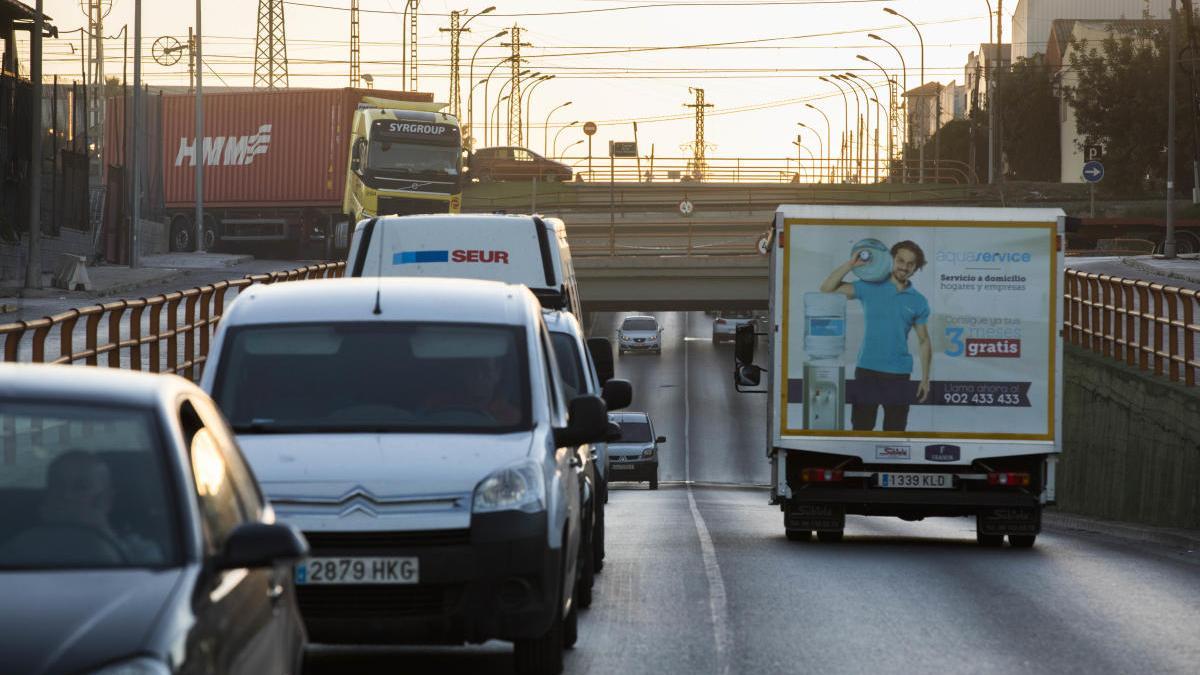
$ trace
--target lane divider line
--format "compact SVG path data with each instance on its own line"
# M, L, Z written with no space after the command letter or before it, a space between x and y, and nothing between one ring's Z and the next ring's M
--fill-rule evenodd
M712 538L695 500L690 472L690 385L688 344L684 341L684 429L685 481L690 512L699 537L703 564L709 589L709 607L714 637L716 675L727 675L731 674L730 651L731 639L729 629L727 595ZM685 331L690 319L690 313L685 313Z

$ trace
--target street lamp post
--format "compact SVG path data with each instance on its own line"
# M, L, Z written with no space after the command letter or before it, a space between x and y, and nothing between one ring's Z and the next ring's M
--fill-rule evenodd
M551 74L549 75L543 75L535 81L521 94L525 99L526 106L525 123L525 130L524 137L530 147L533 145L531 135L532 121L531 123L533 91L540 85L549 80L554 79L555 75Z
M565 156L567 151L572 148L585 142L581 139L569 145L564 147L563 152L559 157L560 160Z
M479 44L472 53L469 64L469 80L471 83L468 96L468 139L473 138L475 131L473 124L473 108L474 92L476 84L473 75L473 67L475 58L482 47L489 42L504 36L508 34L508 29L504 29ZM472 140L470 151L474 149Z
M867 108L870 109L869 102L874 101L883 112L885 116L887 112L875 96L875 87L869 83L866 79L852 72L848 72L847 75L856 81L861 82L864 89L864 94L867 99ZM874 143L875 147L874 156L874 176L875 182L878 182L879 167L879 156L880 152L879 143L879 128L880 124L879 120L883 119L882 115L877 118L877 123L875 127ZM868 134L871 132L868 128Z
M887 174L890 182L894 180L892 169L892 163L894 156L894 149L893 126L891 117L894 113L893 109L894 99L892 91L895 81L881 65L872 59L861 54L856 57L873 65L884 75L889 91L889 103L887 107L887 155L888 167Z
M494 116L494 122L493 126L494 130L496 144L498 145L500 141L500 125L498 111L500 101L507 100L507 96L506 98L497 100L496 108L497 112ZM506 86L512 83L512 79L510 78L502 83L498 91L498 97L500 96ZM527 69L518 73L518 80L531 71Z
M835 74L831 77L846 83L853 95L856 105L856 124L855 128L857 135L857 145L854 144L852 136L851 149L851 153L854 158L855 170L855 180L861 184L862 172L862 127L863 119L861 102L858 89L843 74Z
M842 74L841 79L854 86L855 89L863 94L863 105L865 113L865 122L861 134L859 149L860 167L864 164L870 165L870 151L871 137L870 114L870 96L866 88L862 87L855 79L856 76L852 73L849 72ZM861 167L859 180L862 182ZM868 175L870 172L868 165Z
M919 39L921 52L920 65L920 82L919 87L923 87L925 80L925 48L923 40L923 36L916 24L907 17L890 8L884 8L884 11L889 14L903 19L911 25L916 32ZM919 182L924 184L925 168L924 162L925 144L925 140L923 140L919 149L919 160L920 164L919 173ZM922 134L928 133L928 104L922 101L921 110Z
M844 122L842 136L841 148L839 154L839 161L843 178L848 178L848 172L846 169L846 152L847 142L846 135L849 128L848 101L845 91L837 82L824 76L818 78L836 87L842 96L844 105Z
M819 132L805 124L801 122L798 122L797 125L805 129L812 131L816 137L818 141L819 147L819 156L823 156L825 151L824 148L824 144L820 136ZM821 182L819 176L818 177L818 182Z
M907 108L907 73L906 63L902 52L891 42L873 33L868 35L869 38L885 43L895 51L901 62L901 94L898 102L900 106L903 123L901 145L901 154L902 166L901 177L903 182L907 183L907 173L908 143L910 135Z
M560 109L571 105L573 101L568 101L551 109L547 114L543 129L543 154L550 158L551 156L548 141L548 133L550 118L554 112Z
M805 106L819 113L824 118L826 125L826 138L823 146L826 150L821 151L823 155L827 151L832 155L831 134L831 126L828 116L820 109L806 102ZM831 183L833 180L832 170L830 173Z
M565 130L578 124L579 120L576 120L559 128L556 133L553 140L552 146L553 153L551 157L559 156L557 148L557 142L561 133Z
M482 80L484 84L483 108L484 118L484 142L486 146L489 142L489 123L491 116L490 110L488 106L488 91L490 79L498 67L510 61L513 57L509 56L502 59L493 66L489 72L487 77Z
M542 80L538 79L545 77L540 71L536 71L524 78L518 78L518 82L522 85L521 89L517 92L517 107L519 112L525 101L526 94L536 86ZM520 129L518 129L518 135L522 139L528 139L528 134L526 133L524 123ZM527 88L523 86L531 82L535 83Z

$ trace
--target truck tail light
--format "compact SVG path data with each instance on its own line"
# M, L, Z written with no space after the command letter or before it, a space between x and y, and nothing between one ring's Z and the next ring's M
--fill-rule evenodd
M716 324L720 325L724 325L726 324L726 320L721 318L716 319Z
M988 474L988 485L994 485L1005 486L1028 487L1031 482L1031 477L1029 473L1007 472L992 472Z
M804 468L801 472L801 479L805 482L837 482L843 480L844 475L842 470L819 468Z

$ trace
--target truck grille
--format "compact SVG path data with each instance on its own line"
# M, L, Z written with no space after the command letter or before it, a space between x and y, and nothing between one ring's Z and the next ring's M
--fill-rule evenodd
M447 213L449 209L449 202L426 199L417 199L380 197L377 204L377 214L381 216L392 215L412 215L434 213ZM450 194L450 189L445 189L446 194ZM433 191L433 186L429 186L429 190Z
M298 586L296 592L300 610L305 619L313 620L412 617L441 614L455 607L461 598L462 587L458 585L329 585L325 586Z
M305 536L314 555L335 553L363 555L409 548L438 547L466 545L470 543L470 529L449 530L382 532L373 531L349 532L306 532Z

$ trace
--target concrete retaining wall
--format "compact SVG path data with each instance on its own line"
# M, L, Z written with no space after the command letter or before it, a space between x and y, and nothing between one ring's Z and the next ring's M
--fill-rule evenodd
M1064 363L1064 448L1058 472L1058 504L1062 510L1101 518L1180 528L1200 528L1200 388L1188 388L1073 346L1067 345Z

